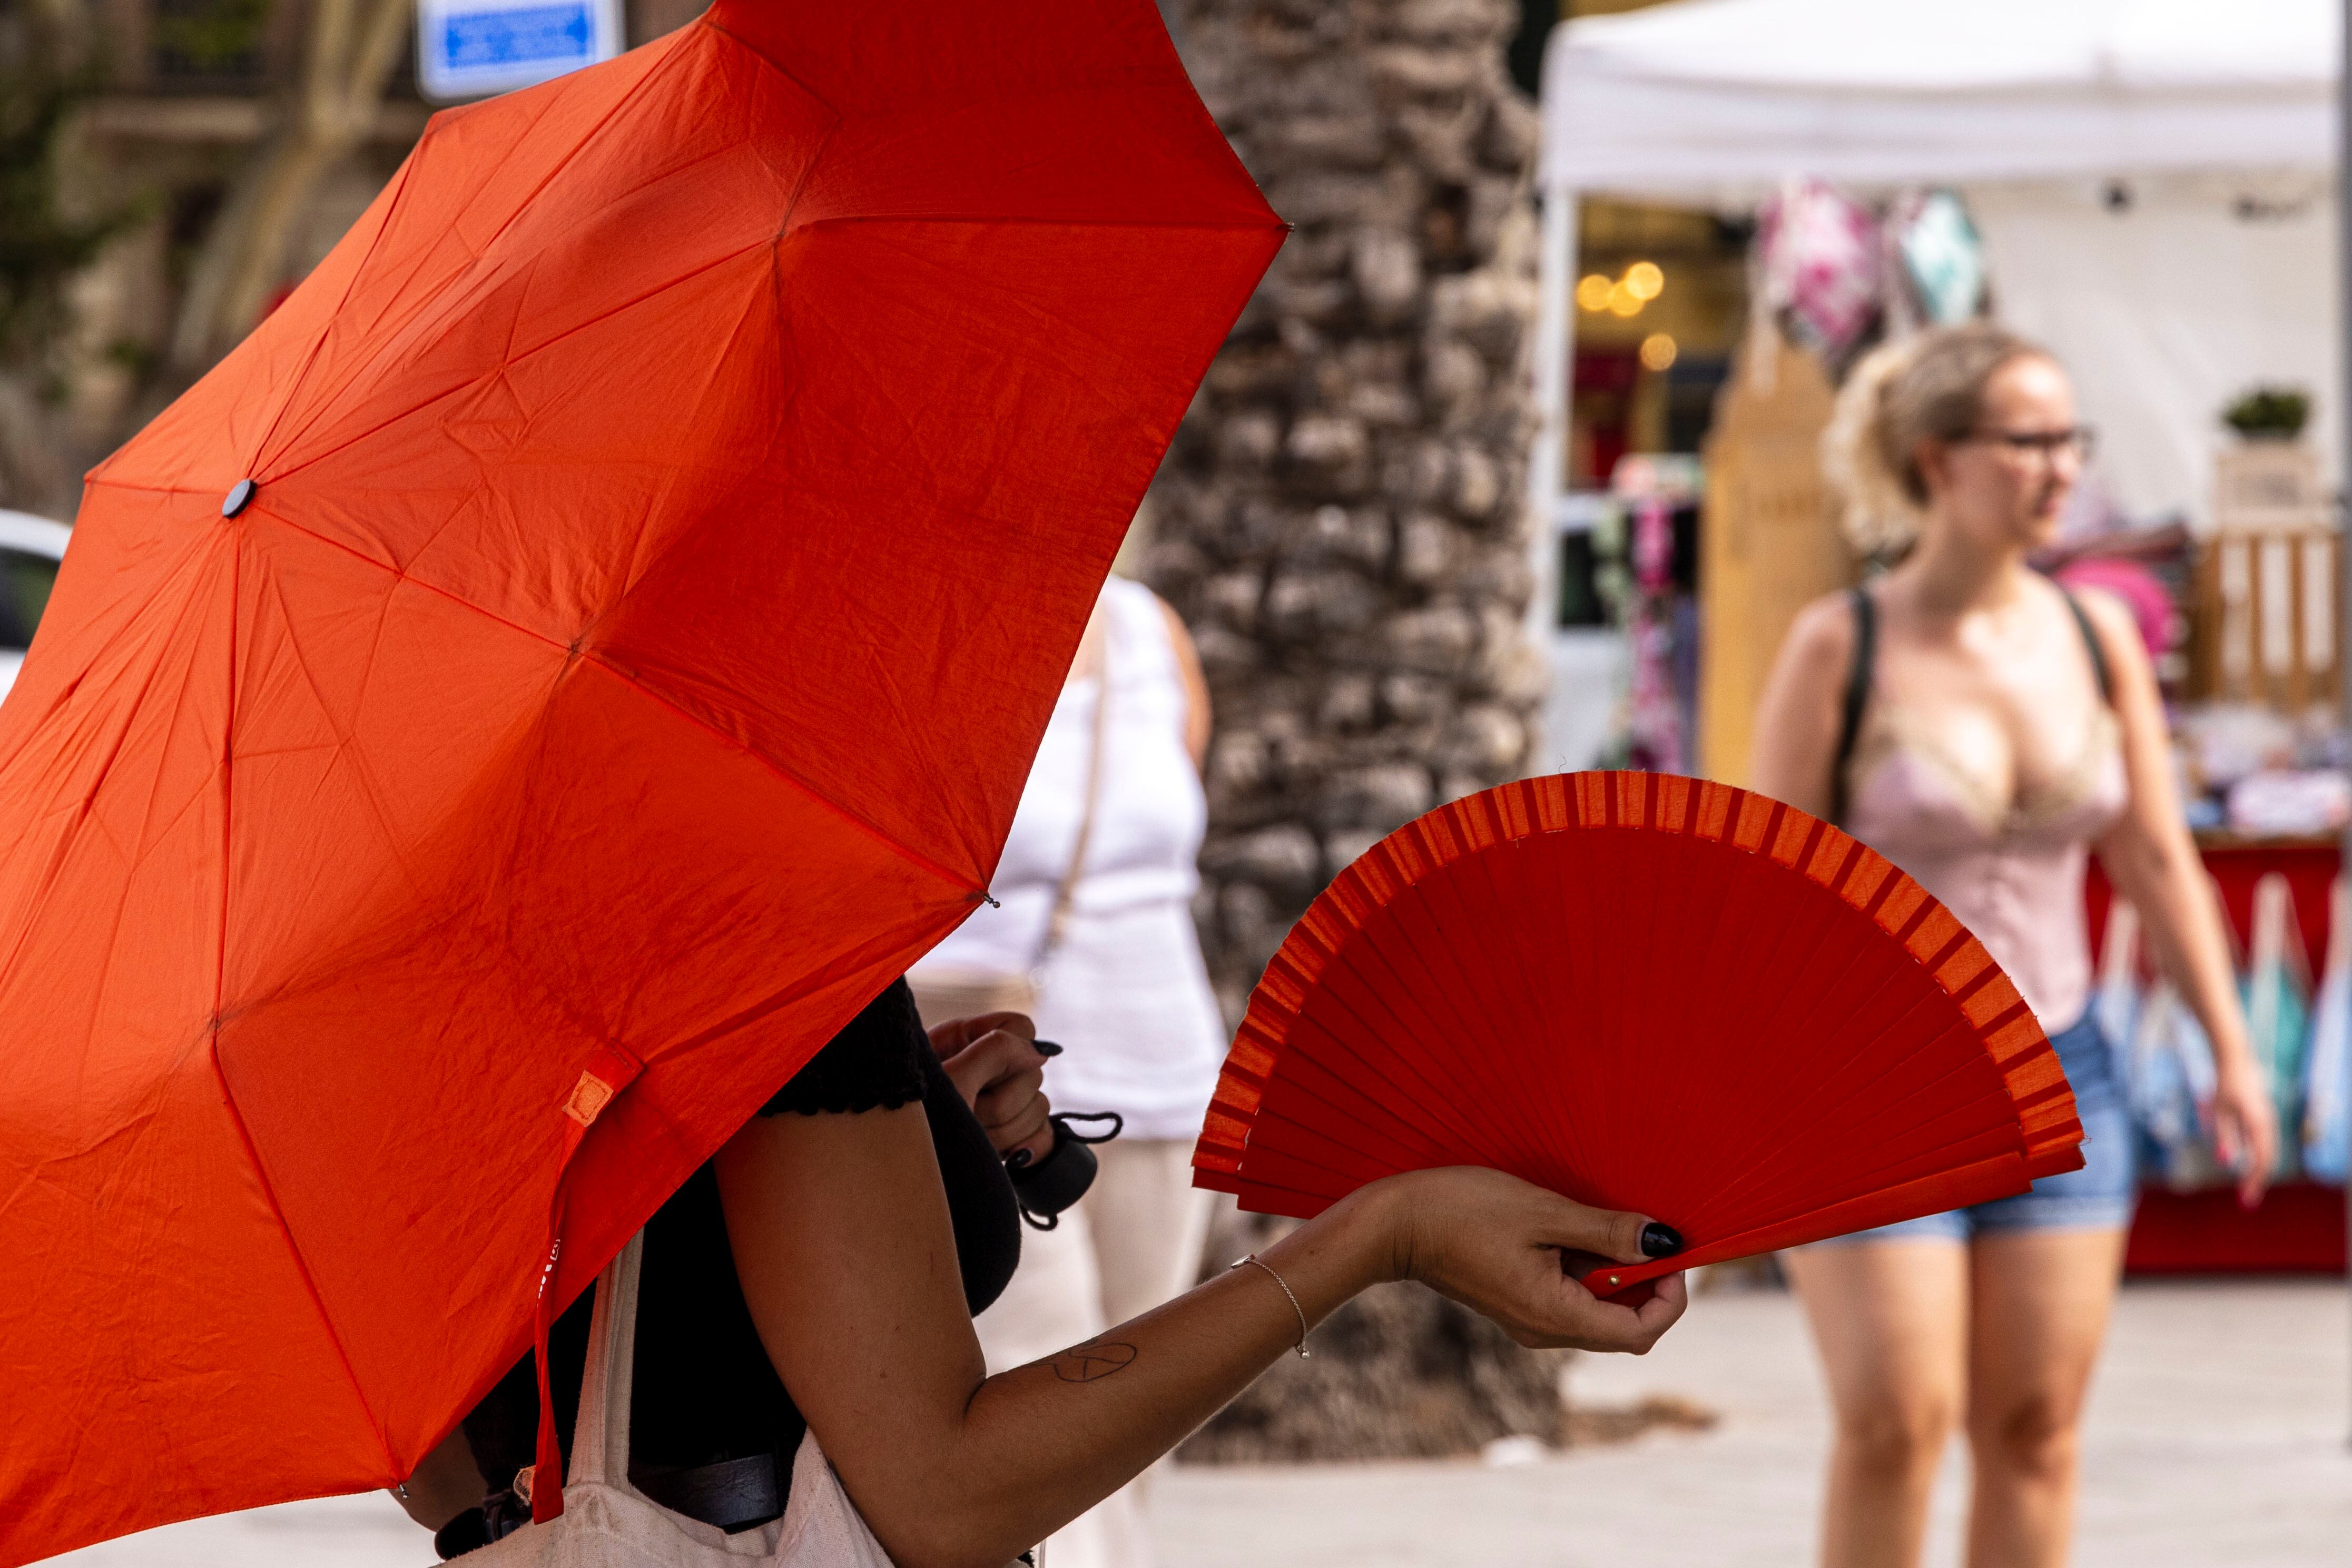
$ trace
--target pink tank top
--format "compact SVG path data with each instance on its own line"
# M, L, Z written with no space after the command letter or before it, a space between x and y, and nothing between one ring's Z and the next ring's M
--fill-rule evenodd
M2089 1002L2093 978L2083 902L2088 847L2119 815L2128 797L2116 720L2104 704L2076 763L2061 777L2006 803L1938 745L1931 727L1912 722L1903 708L1874 694L1849 768L1845 828L1918 881L1975 934L2011 978L2046 1031L2054 1034L2078 1020Z

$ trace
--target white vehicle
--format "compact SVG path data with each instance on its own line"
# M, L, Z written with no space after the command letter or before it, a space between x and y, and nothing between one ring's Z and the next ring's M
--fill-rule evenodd
M0 696L12 686L49 598L71 531L68 525L28 514L0 508Z

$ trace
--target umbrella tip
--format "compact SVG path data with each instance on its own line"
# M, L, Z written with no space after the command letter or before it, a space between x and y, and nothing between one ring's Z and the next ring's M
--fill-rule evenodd
M233 518L245 509L257 491L257 481L247 476L239 480L227 493L221 505L221 516L225 518Z

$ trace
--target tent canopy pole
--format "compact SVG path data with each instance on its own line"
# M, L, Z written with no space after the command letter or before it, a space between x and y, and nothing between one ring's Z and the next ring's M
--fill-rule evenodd
M2343 0L2339 53L2336 144L2338 333L2347 349L2337 392L2336 417L2344 438L2347 469L2352 469L2352 0ZM2352 471L2339 475L2337 487L2339 583L2336 657L2340 703L2347 729L2352 729ZM2347 826L2339 876L2352 873L2352 826ZM2352 1287L2352 1201L2347 1201L2347 1287ZM2295 1130L2281 1128L2282 1137L2295 1135ZM2347 1426L2347 1444L2352 1444L2352 1426Z
M1538 313L1533 361L1538 425L1530 453L1527 479L1530 563L1534 586L1528 611L1527 630L1538 647L1547 646L1556 610L1554 579L1559 570L1558 517L1567 484L1567 458L1570 428L1574 343L1573 289L1577 263L1579 195L1574 190L1556 188L1543 190Z

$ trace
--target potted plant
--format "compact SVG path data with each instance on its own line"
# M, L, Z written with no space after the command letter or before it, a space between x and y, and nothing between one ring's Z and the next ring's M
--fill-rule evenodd
M2244 439L2258 442L2292 442L2299 437L2309 418L2311 401L2307 392L2298 388L2276 386L2255 386L2228 404L2222 412L2221 419Z

